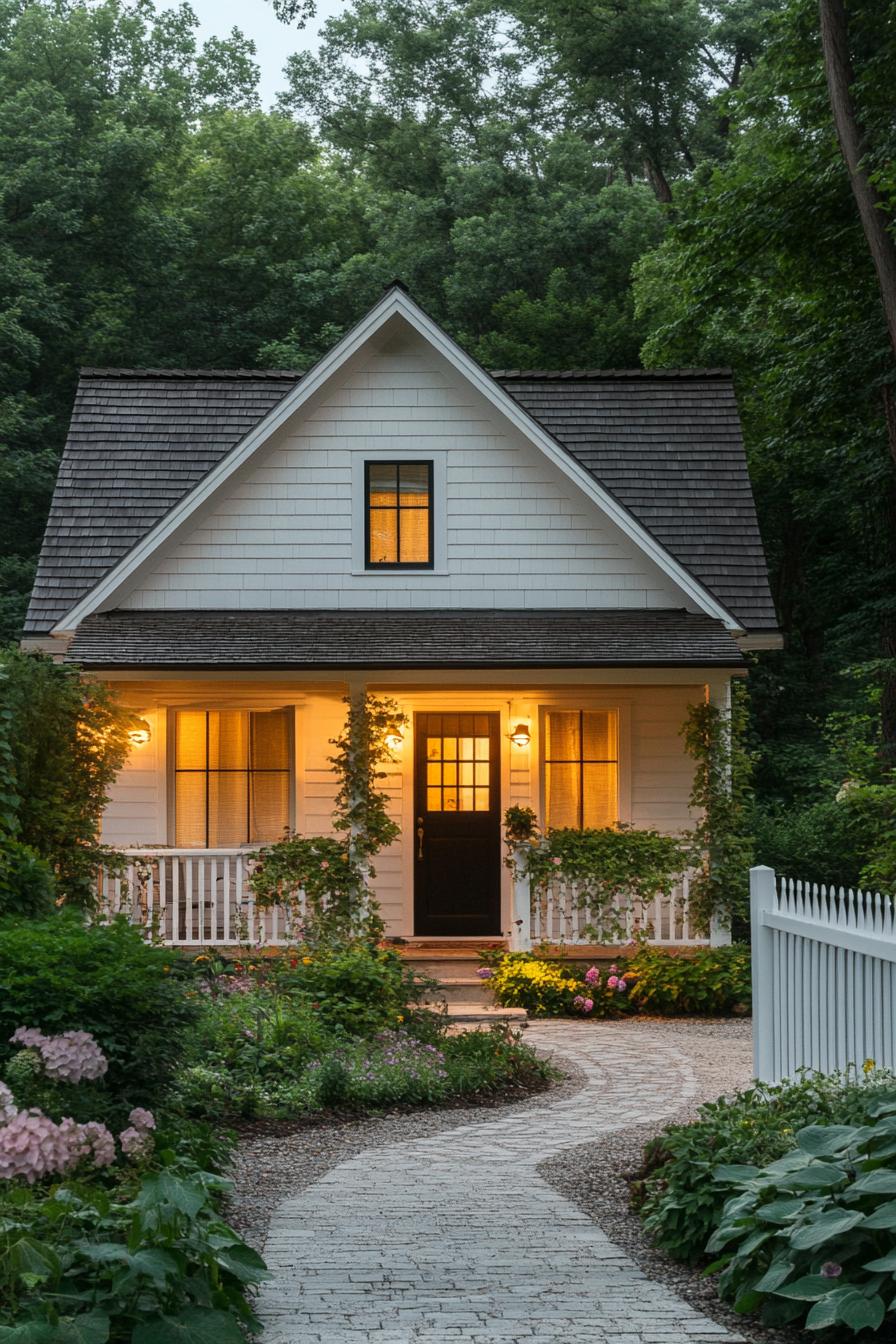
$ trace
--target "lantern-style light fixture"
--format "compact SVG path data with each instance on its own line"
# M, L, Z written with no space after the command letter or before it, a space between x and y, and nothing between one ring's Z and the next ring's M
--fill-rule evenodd
M151 729L149 724L145 719L139 718L134 721L134 725L128 732L128 737L132 746L137 747L141 747L147 745L151 739Z
M403 743L403 735L401 731L400 726L396 724L391 727L384 735L385 744L390 751L394 752L400 749Z
M524 722L518 722L510 733L509 737L512 743L517 746L522 747L528 746L530 741L530 730L528 725Z

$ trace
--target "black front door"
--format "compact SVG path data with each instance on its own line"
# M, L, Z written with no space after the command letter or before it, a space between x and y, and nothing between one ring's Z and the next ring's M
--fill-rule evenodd
M419 936L491 936L500 934L500 722L498 714L419 713L415 721L415 934Z

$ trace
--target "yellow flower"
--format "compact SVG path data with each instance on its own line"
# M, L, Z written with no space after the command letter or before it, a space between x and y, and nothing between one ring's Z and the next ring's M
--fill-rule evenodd
M305 965L309 965L312 964L312 957L308 956L304 956L302 959L302 963Z
M166 974L170 973L171 967L167 964L163 966L163 973Z
M867 1075L875 1069L876 1065L875 1060L869 1057L864 1060L863 1067L863 1072Z
M207 962L211 959L206 955L198 955L194 960L194 965L202 962Z
M404 1016L400 1014L398 1014L396 1020L401 1024L404 1020Z

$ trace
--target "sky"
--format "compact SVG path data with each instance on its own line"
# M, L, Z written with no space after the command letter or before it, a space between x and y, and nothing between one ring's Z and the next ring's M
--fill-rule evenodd
M268 0L191 0L191 5L200 22L198 37L201 42L211 36L226 36L235 25L256 43L256 59L261 69L260 95L263 107L269 107L283 84L280 75L287 57L295 51L315 49L321 24L342 7L342 0L317 0L317 16L302 29L285 25L278 21ZM164 0L157 0L157 10L168 7Z

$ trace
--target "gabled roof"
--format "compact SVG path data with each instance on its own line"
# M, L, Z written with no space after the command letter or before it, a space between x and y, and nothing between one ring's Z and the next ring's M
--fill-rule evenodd
M83 618L92 604L82 600L98 586L112 592L116 576L188 517L194 499L211 490L272 431L351 348L396 315L422 330L530 437L551 455L708 614L752 631L776 628L730 378L722 371L692 371L486 374L396 287L306 376L276 371L146 370L83 370L49 518L25 633L45 634L79 605Z
M547 611L404 610L266 611L115 611L87 616L77 629L66 658L88 669L131 669L200 670L221 666L221 650L226 648L228 665L248 669L323 669L330 670L402 668L536 668L665 666L744 667L744 659L732 635L716 619L682 610Z

